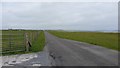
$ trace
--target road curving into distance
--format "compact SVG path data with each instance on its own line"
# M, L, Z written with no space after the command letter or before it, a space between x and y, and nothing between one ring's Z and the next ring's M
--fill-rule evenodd
M53 64L53 66L118 66L118 51L113 50L98 46L94 45L81 42L77 42L77 41L70 40L59 38L45 31L46 43L46 45L48 49L49 54L52 58L52 60L51 64Z

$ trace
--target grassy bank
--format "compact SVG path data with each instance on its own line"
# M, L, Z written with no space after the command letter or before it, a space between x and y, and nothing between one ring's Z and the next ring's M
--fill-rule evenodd
M95 32L71 32L57 31L47 31L50 32L52 34L61 38L69 39L78 41L85 42L92 44L101 46L112 49L117 50L118 50L118 33L109 33Z
M31 48L29 49L33 52L35 52L42 51L44 47L45 43L45 36L43 31L41 31L39 35L37 40L33 42L33 44Z

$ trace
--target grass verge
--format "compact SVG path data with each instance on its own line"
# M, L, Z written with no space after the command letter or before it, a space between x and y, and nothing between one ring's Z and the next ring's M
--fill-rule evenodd
M44 31L41 31L39 35L37 40L33 42L33 44L31 48L30 47L31 52L38 52L43 50L45 43L45 38Z
M95 32L71 32L57 31L47 31L50 33L61 38L69 39L78 41L85 42L92 44L101 46L112 49L117 50L119 50L120 51L118 48L118 40L119 38L120 39L119 37L118 39L118 35L120 33L109 33Z

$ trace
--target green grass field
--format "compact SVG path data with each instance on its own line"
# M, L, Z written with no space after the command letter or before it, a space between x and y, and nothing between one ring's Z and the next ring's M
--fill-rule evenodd
M16 54L27 53L25 51L26 47L25 49L26 43L25 39L26 41L25 34L26 32L28 34L28 38L32 46L31 48L30 46L30 51L28 52L37 52L42 50L44 46L45 41L44 32L39 30L10 30L12 31L8 30L2 30L2 51L3 55ZM9 52L12 51L14 52Z
M47 31L50 32L52 34L61 38L69 39L78 41L85 42L92 44L101 46L112 49L117 50L118 50L118 33L109 33L95 32L71 32L57 31ZM120 41L120 38L119 39Z
M10 51L15 50L19 50L24 49L24 36L23 31L9 31L6 30L2 31L2 52ZM18 36L18 34L19 34L19 35ZM10 41L11 41L11 42L10 43Z

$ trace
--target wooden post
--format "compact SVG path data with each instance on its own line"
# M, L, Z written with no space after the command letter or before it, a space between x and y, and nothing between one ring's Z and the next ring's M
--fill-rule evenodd
M12 42L11 38L12 34L11 36L11 30L8 31L10 31L9 36L9 47L10 49L8 50L11 50L11 40Z
M26 52L30 51L29 50L29 46L28 43L29 39L28 38L28 33L25 33L26 43Z
M33 41L33 32L31 32L32 34L32 43Z
M32 31L30 36L31 38L31 45L33 41L32 39Z
M33 41L35 41L35 30L33 33Z

